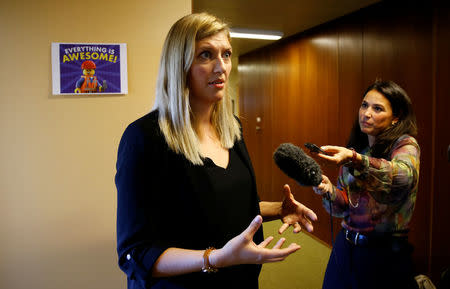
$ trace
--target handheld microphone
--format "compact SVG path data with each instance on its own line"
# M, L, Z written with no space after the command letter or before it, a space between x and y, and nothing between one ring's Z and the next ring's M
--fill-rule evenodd
M276 150L273 155L273 158L277 166L288 176L296 181L303 186L317 186L321 183L322 179L322 172L320 167L316 161L306 154L304 152L302 149L290 143L282 143Z
M285 174L298 182L301 186L318 186L322 180L322 172L317 162L308 155L304 153L302 149L290 143L283 143L278 147L273 156L274 160L277 165ZM331 243L334 247L333 219L332 212L332 201L329 202L330 218ZM307 148L311 147L308 143Z

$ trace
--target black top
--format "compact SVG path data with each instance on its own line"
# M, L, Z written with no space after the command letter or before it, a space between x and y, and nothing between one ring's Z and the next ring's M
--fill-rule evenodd
M120 268L128 275L128 288L258 288L257 281L261 265L244 265L222 268L215 275L199 272L166 278L151 278L151 267L164 250L170 247L201 250L211 246L221 248L229 240L242 232L256 215L260 214L253 169L243 140L237 141L229 152L229 163L226 169L217 166L208 158L204 158L204 166L194 165L183 156L170 150L159 128L157 111L153 111L129 125L123 134L119 147L117 163L116 184L118 192L117 227L117 246ZM255 235L254 241L259 244L263 239L262 228Z

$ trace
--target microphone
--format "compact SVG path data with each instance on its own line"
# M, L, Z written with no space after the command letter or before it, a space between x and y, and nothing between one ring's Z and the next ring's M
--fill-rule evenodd
M282 143L276 150L273 155L273 158L277 166L288 176L296 181L303 186L317 186L321 183L322 179L322 172L320 167L316 161L306 154L304 152L302 149L290 143Z

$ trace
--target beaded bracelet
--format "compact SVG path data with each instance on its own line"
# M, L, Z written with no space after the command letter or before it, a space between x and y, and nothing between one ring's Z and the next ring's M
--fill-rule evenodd
M218 271L218 269L211 265L210 261L209 260L209 256L212 251L216 249L213 247L208 247L205 251L203 255L203 263L202 272L209 273L214 273Z
M356 151L352 148L349 149L352 151L352 157L351 162L354 163L355 163L357 159L357 155Z
M350 160L351 161L349 161L345 163L344 162L344 166L350 167L356 165L357 155L357 154L354 148L347 148L352 151L352 156Z

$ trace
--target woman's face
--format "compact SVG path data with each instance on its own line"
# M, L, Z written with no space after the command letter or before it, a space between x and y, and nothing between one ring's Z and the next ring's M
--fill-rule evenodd
M196 42L194 58L188 76L188 81L190 93L190 101L192 106L203 104L210 105L222 99L225 95L226 86L232 66L231 61L231 45L225 32L220 32L216 34Z
M370 90L365 96L362 102L361 106L359 110L359 123L361 131L369 136L375 137L377 136L386 129L397 122L398 118L394 117L391 105L388 99L376 90Z

